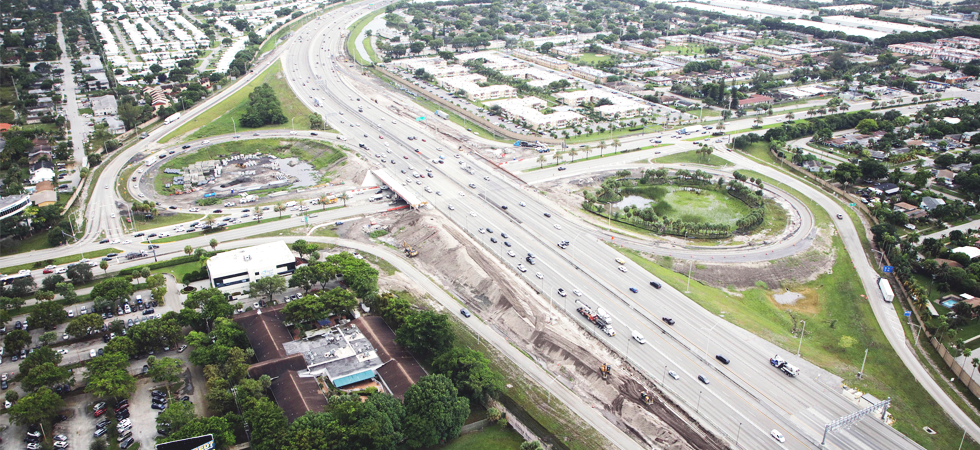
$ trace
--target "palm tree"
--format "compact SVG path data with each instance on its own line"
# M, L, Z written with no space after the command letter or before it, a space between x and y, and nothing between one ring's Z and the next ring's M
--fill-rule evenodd
M580 148L582 153L584 153L586 159L588 159L589 155L590 154L592 150L591 146L586 144L581 147Z
M262 208L259 206L255 206L253 212L253 214L257 217L258 221L258 223L261 223L262 212Z
M537 158L536 162L542 163L540 167L543 168L543 163L546 162L547 158L543 155L541 155Z
M606 142L603 140L602 139L598 145L599 150L600 148L600 157L601 159L604 149L608 147L607 146Z
M574 156L578 153L574 148L570 148L568 151L568 153L571 158L572 162L574 162Z
M209 244L213 251L214 250L215 250L219 243L217 239L213 238L212 238L209 243Z
M275 204L273 208L273 211L279 213L279 217L281 218L282 212L286 210L286 208L283 203L283 202L280 201Z
M325 210L325 206L327 202L328 198L328 197L325 193L321 193L317 198L318 202L321 204L322 210Z
M975 374L977 367L980 366L980 358L973 358L971 362L971 366L972 365L974 369L971 372L971 379L970 383L968 386L968 389L971 385L972 387L973 379L973 374Z
M203 223L206 228L210 228L214 226L216 222L215 218L210 215L207 215L203 221Z
M193 247L190 245L186 245L183 250L185 254L185 255L189 255L193 253Z
M343 192L338 198L342 199L344 203L345 208L346 206L346 201L351 198L349 194L347 192Z
M556 151L553 157L557 162L557 164L560 164L563 157L563 152L561 151Z
M793 113L792 112L785 114L785 118L788 120L793 120L795 117Z
M847 111L850 107L851 106L847 103L840 103L842 104L838 105L838 109L842 111Z
M618 147L622 146L620 140L617 138L613 140L613 145L617 152L618 152Z

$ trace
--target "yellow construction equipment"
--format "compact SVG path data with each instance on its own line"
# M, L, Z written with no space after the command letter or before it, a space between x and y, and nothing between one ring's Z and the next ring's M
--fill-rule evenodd
M600 372L603 379L608 379L606 378L610 375L611 367L607 364L603 363L600 367Z
M645 391L641 391L640 393L640 397L642 401L647 404L650 404L652 400L648 393Z
M408 257L415 257L418 255L418 251L413 249L407 242L403 242L404 248L404 250Z

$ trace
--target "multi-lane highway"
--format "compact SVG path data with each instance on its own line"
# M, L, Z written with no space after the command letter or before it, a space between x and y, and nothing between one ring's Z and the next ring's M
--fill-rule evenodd
M663 379L664 389L691 414L703 418L708 428L746 448L813 448L819 445L824 423L859 409L840 394L841 379L794 357L790 361L803 369L801 376L791 379L769 365L768 359L782 350L710 313L667 284L658 290L649 284L656 279L630 262L621 267L615 261L619 253L592 237L589 228L578 219L555 208L521 183L467 154L458 154L408 117L387 110L388 101L354 69L344 62L343 35L353 19L385 4L357 4L340 9L303 27L290 41L260 63L256 72L281 55L288 82L302 101L350 139L351 148L362 142L367 147L359 152L404 183L399 189L411 189L494 253L519 276L540 289L557 307L574 311L575 299L611 312L618 335L596 334L653 378L661 381L663 371L674 370L681 379ZM147 140L135 145L106 165L87 209L86 237L72 248L82 248L101 238L127 239L116 216L119 199L114 188L119 173L134 154L161 149ZM919 448L916 444L877 420L869 418L829 438L828 447L848 449ZM832 214L843 212L842 207L806 184L735 154L722 156L792 186ZM980 430L951 403L907 349L899 354L917 377L957 421L980 438ZM848 220L837 226L869 292L873 293L873 272L860 250L857 232ZM894 344L904 337L893 311L872 301L878 319ZM222 233L219 239L228 240L283 228L279 221ZM213 105L235 91L231 88L185 114L183 121ZM188 244L202 246L209 237L201 237L164 245L163 251L174 251ZM43 259L42 251L19 258L3 257L3 266ZM182 121L156 129L152 137L159 138L177 127ZM788 438L782 445L769 436L775 428ZM629 338L634 330L647 338L645 345ZM726 365L713 358L720 353L732 361ZM555 244L563 239L572 242L564 251ZM670 316L677 322L671 327L659 319ZM643 157L641 152L627 155L631 162ZM535 265L523 260L528 253L535 255ZM256 74L248 74L237 86L243 86ZM557 296L558 287L568 292L568 297ZM360 212L377 212L376 204ZM344 216L358 212L347 207ZM516 270L521 262L528 272ZM324 214L323 221L331 220L332 214ZM701 374L710 384L697 380Z
M384 99L375 104L356 71L343 61L341 30L353 17L328 18L318 31L302 31L302 39L283 56L288 81L301 100L349 138L351 143L365 143L364 155L405 183L402 189L410 189L470 233L522 277L555 301L556 307L573 309L577 299L611 312L618 334L613 337L597 334L657 380L665 368L680 373L680 380L666 379L665 388L693 414L706 418L710 427L734 441L736 435L744 448L815 448L820 441L824 425L831 419L858 411L858 407L841 396L841 379L802 361L792 361L804 368L801 377L789 378L768 364L769 357L782 352L779 348L709 313L669 286L657 290L649 284L653 277L628 262L623 273L614 259L619 255L605 244L589 238L578 222L543 202L520 183L483 164L477 157L456 154L408 117L396 114L384 107ZM828 439L829 447L853 449L918 447L902 435L872 418ZM787 436L786 444L779 444L768 434L775 428ZM583 292L582 296L559 297L556 292L559 287L570 293L574 288ZM642 345L630 339L631 329L643 334L648 342ZM668 327L659 318L670 315L678 323ZM556 244L562 240L572 241L568 250L559 249ZM720 353L732 361L727 366L714 359ZM435 177L413 178L412 172L424 174L431 170ZM536 256L534 266L523 259L529 252ZM528 272L518 272L516 264L523 264ZM710 384L699 382L697 376L703 374ZM433 163L442 155L444 163ZM472 174L462 168L472 167Z

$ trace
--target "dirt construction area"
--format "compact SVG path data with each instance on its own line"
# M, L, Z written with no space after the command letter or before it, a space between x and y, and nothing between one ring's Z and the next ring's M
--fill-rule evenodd
M547 299L539 295L533 286L514 280L504 266L437 212L424 210L382 214L348 222L337 230L341 237L368 242L382 242L399 248L407 241L421 254L413 260L419 269L431 276L478 315L553 374L563 384L602 411L612 424L627 432L646 447L665 449L725 449L722 441L711 436L691 418L678 414L679 409L657 391L653 384L636 373L575 321L551 309ZM380 279L380 288L390 290L406 290L421 298L426 298L410 280L397 273ZM588 429L575 417L561 417L563 438L584 442L585 435L577 436L577 429ZM612 374L605 381L599 372L601 363L612 364ZM648 406L639 400L639 391L649 391L655 400ZM389 235L373 240L367 234L380 228L389 229ZM520 375L505 374L509 380Z

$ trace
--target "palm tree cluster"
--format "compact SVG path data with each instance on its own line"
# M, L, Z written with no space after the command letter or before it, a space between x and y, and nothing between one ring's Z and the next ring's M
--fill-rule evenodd
M135 213L149 214L153 214L156 210L156 204L148 200L144 201L134 201L131 207L131 211Z

